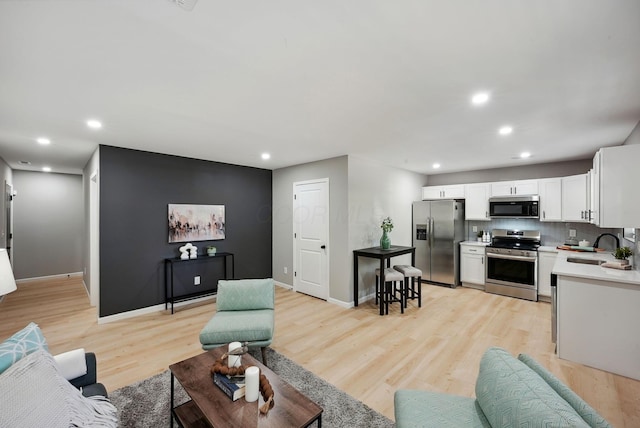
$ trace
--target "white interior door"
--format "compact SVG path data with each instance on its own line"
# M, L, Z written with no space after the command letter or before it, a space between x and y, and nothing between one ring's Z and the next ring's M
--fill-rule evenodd
M328 261L329 249L329 180L323 179L294 183L293 219L294 223L294 290L303 293L326 300L329 296L329 265Z

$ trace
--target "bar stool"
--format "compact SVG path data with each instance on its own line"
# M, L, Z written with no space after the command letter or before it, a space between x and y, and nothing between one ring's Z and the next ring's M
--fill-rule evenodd
M405 287L404 283L405 279L401 273L391 268L387 268L384 270L385 280L385 286L380 286L380 270L379 267L376 271L376 305L380 299L380 304L384 306L385 314L389 314L389 303L399 302L401 306L401 313L404 313L404 309L406 305L404 297L405 295ZM399 281L400 287L395 286ZM397 296L399 292L400 297Z
M405 306L408 299L418 299L418 307L421 307L421 281L422 271L419 269L409 265L395 265L394 269L402 274L404 279L404 294ZM411 287L409 287L409 280L411 280ZM417 283L417 291L416 288L416 281Z

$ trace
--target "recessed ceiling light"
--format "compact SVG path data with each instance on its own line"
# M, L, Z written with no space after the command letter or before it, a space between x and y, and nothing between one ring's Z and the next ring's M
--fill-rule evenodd
M91 120L87 120L86 123L89 128L96 129L100 129L102 128L102 124L100 121L93 119L89 119Z
M45 166L46 167L42 167L42 171L45 172L51 172L52 168L51 170L51 167Z
M490 97L488 92L479 92L475 94L474 94L471 99L472 104L477 105L482 105L486 103L489 99Z
M49 139L45 137L41 137L36 139L37 142L42 145L49 145L51 143L50 139Z
M268 153L263 153L261 156L263 160L267 160L270 159L271 155Z
M508 135L512 133L513 132L513 128L512 127L507 125L508 126L502 126L498 131L500 135Z
M442 166L438 163L435 163L431 166L435 169L437 169L441 167Z
M523 152L522 154L521 152L520 158L524 158L523 159L531 157L531 153L527 152Z

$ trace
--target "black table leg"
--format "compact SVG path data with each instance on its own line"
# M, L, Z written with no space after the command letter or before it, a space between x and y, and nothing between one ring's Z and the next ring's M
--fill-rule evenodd
M386 284L384 271L385 267L384 258L380 258L380 288L381 292L380 309L380 315L384 315L384 308L388 301L386 290ZM383 294L382 290L386 291Z
M353 284L354 302L354 307L358 307L358 255L354 253L354 280Z
M174 398L174 376L172 372L171 375L171 395L170 414L170 427L173 428L173 422L174 418L173 418Z

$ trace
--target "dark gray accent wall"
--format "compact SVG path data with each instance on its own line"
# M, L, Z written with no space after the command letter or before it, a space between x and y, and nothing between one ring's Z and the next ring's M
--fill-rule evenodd
M164 259L178 256L181 243L168 243L167 209L169 203L219 205L225 205L226 225L226 240L191 242L199 248L199 257L204 258L203 251L206 245L214 244L220 252L231 252L235 254L235 278L272 277L272 223L271 219L272 173L266 170L112 147L100 145L100 317L107 316L163 303L165 299ZM180 264L176 286L185 293L214 287L222 273L220 265L206 260ZM195 275L201 275L203 284L196 288L192 282Z
M13 266L16 279L22 279L81 272L82 266L83 233L84 229L82 179L81 175L61 174L15 170L13 174L14 190L18 192L13 202Z

